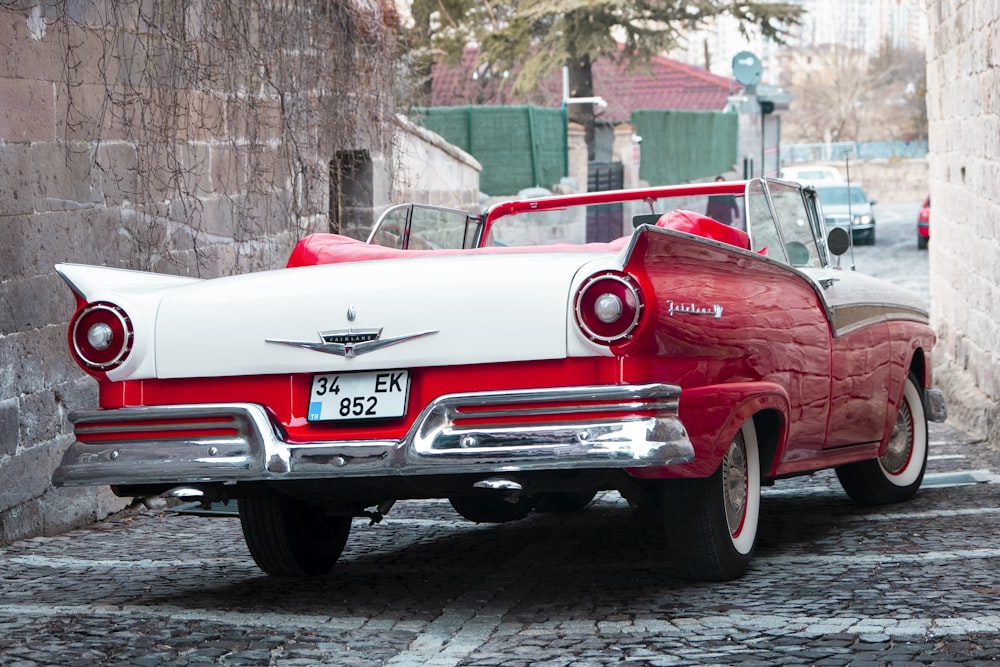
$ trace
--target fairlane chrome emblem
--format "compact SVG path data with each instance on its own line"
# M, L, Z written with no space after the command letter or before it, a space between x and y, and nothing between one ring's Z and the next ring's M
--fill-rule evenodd
M672 316L676 313L699 315L708 315L712 316L717 320L722 318L723 310L723 306L718 304L714 304L710 307L696 305L692 303L686 304L678 304L671 300L667 301L668 314Z
M324 343L337 343L345 345L349 345L378 340L381 335L382 329L350 329L346 330L339 330L323 331L319 332L320 337Z
M438 333L438 329L381 339L382 328L378 329L355 329L320 331L319 335L321 342L269 339L265 339L265 342L302 348L348 358L375 351L397 344L425 336Z

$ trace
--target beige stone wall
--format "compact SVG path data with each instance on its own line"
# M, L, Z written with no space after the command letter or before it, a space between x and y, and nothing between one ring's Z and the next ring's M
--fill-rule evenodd
M795 167L816 165L834 167L843 179L850 175L851 182L861 185L869 198L884 204L913 203L922 203L929 190L927 159L907 158L905 159L874 159L849 162L839 161L786 164L786 167Z
M268 61L269 71L256 64L237 75L227 66L208 73L209 63L220 56L207 32L210 22L231 17L222 6L205 0L182 5L156 4L163 11L181 10L185 44L180 64L164 42L162 51L140 49L163 34L124 12L153 11L148 3L4 3L0 11L0 544L34 535L56 533L121 509L126 505L106 488L54 489L49 477L72 438L68 412L97 407L97 385L72 362L66 345L66 326L75 306L73 296L52 270L56 262L77 262L209 277L283 265L293 244L303 233L329 229L330 165L338 150L372 149L355 135L345 140L309 115L329 109L311 99L275 93L280 82L301 78L284 50ZM339 113L345 127L373 127L386 113L355 84L351 94L326 102L358 105ZM386 89L370 59L365 64L375 96ZM296 12L299 3L276 3L269 10ZM240 88L243 81L261 79L256 89ZM187 71L197 54L199 70ZM333 45L351 41L332 35ZM143 106L143 98L165 103Z
M952 419L995 443L1000 441L1000 223L1000 39L1000 6L992 0L949 1L927 0L930 31L927 56L929 139L929 179L932 202L930 256L930 277L933 325L940 335L936 351L937 377L949 396Z
M480 208L479 193L479 177L483 166L466 152L448 143L439 135L416 125L400 115L397 119L393 153L392 186L388 204L403 203L417 203L448 207L478 213Z

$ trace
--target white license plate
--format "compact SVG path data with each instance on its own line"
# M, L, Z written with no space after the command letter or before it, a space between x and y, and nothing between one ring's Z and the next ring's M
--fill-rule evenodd
M408 370L388 370L383 371L317 375L313 376L307 421L377 419L399 417L405 414L408 391Z

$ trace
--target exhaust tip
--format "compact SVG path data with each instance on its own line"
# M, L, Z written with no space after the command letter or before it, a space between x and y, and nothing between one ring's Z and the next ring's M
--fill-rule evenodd
M175 487L162 494L163 496L184 499L188 499L203 498L206 494L200 489L192 487Z
M515 480L509 478L493 477L474 482L473 486L477 488L498 491L519 491L523 490L523 485Z

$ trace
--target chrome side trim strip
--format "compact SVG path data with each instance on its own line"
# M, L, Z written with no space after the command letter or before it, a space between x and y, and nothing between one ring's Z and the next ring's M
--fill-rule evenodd
M694 460L694 449L677 414L680 387L663 384L578 387L444 395L421 411L409 432L400 441L386 440L289 443L261 405L242 403L180 405L71 413L79 439L69 448L52 478L55 485L117 484L170 484L349 477L503 472L552 469L617 468L672 465Z
M854 331L883 322L896 320L901 321L910 321L928 325L929 320L927 314L919 309L893 304L850 304L848 305L835 305L831 306L832 318L832 325L836 336L842 336Z

